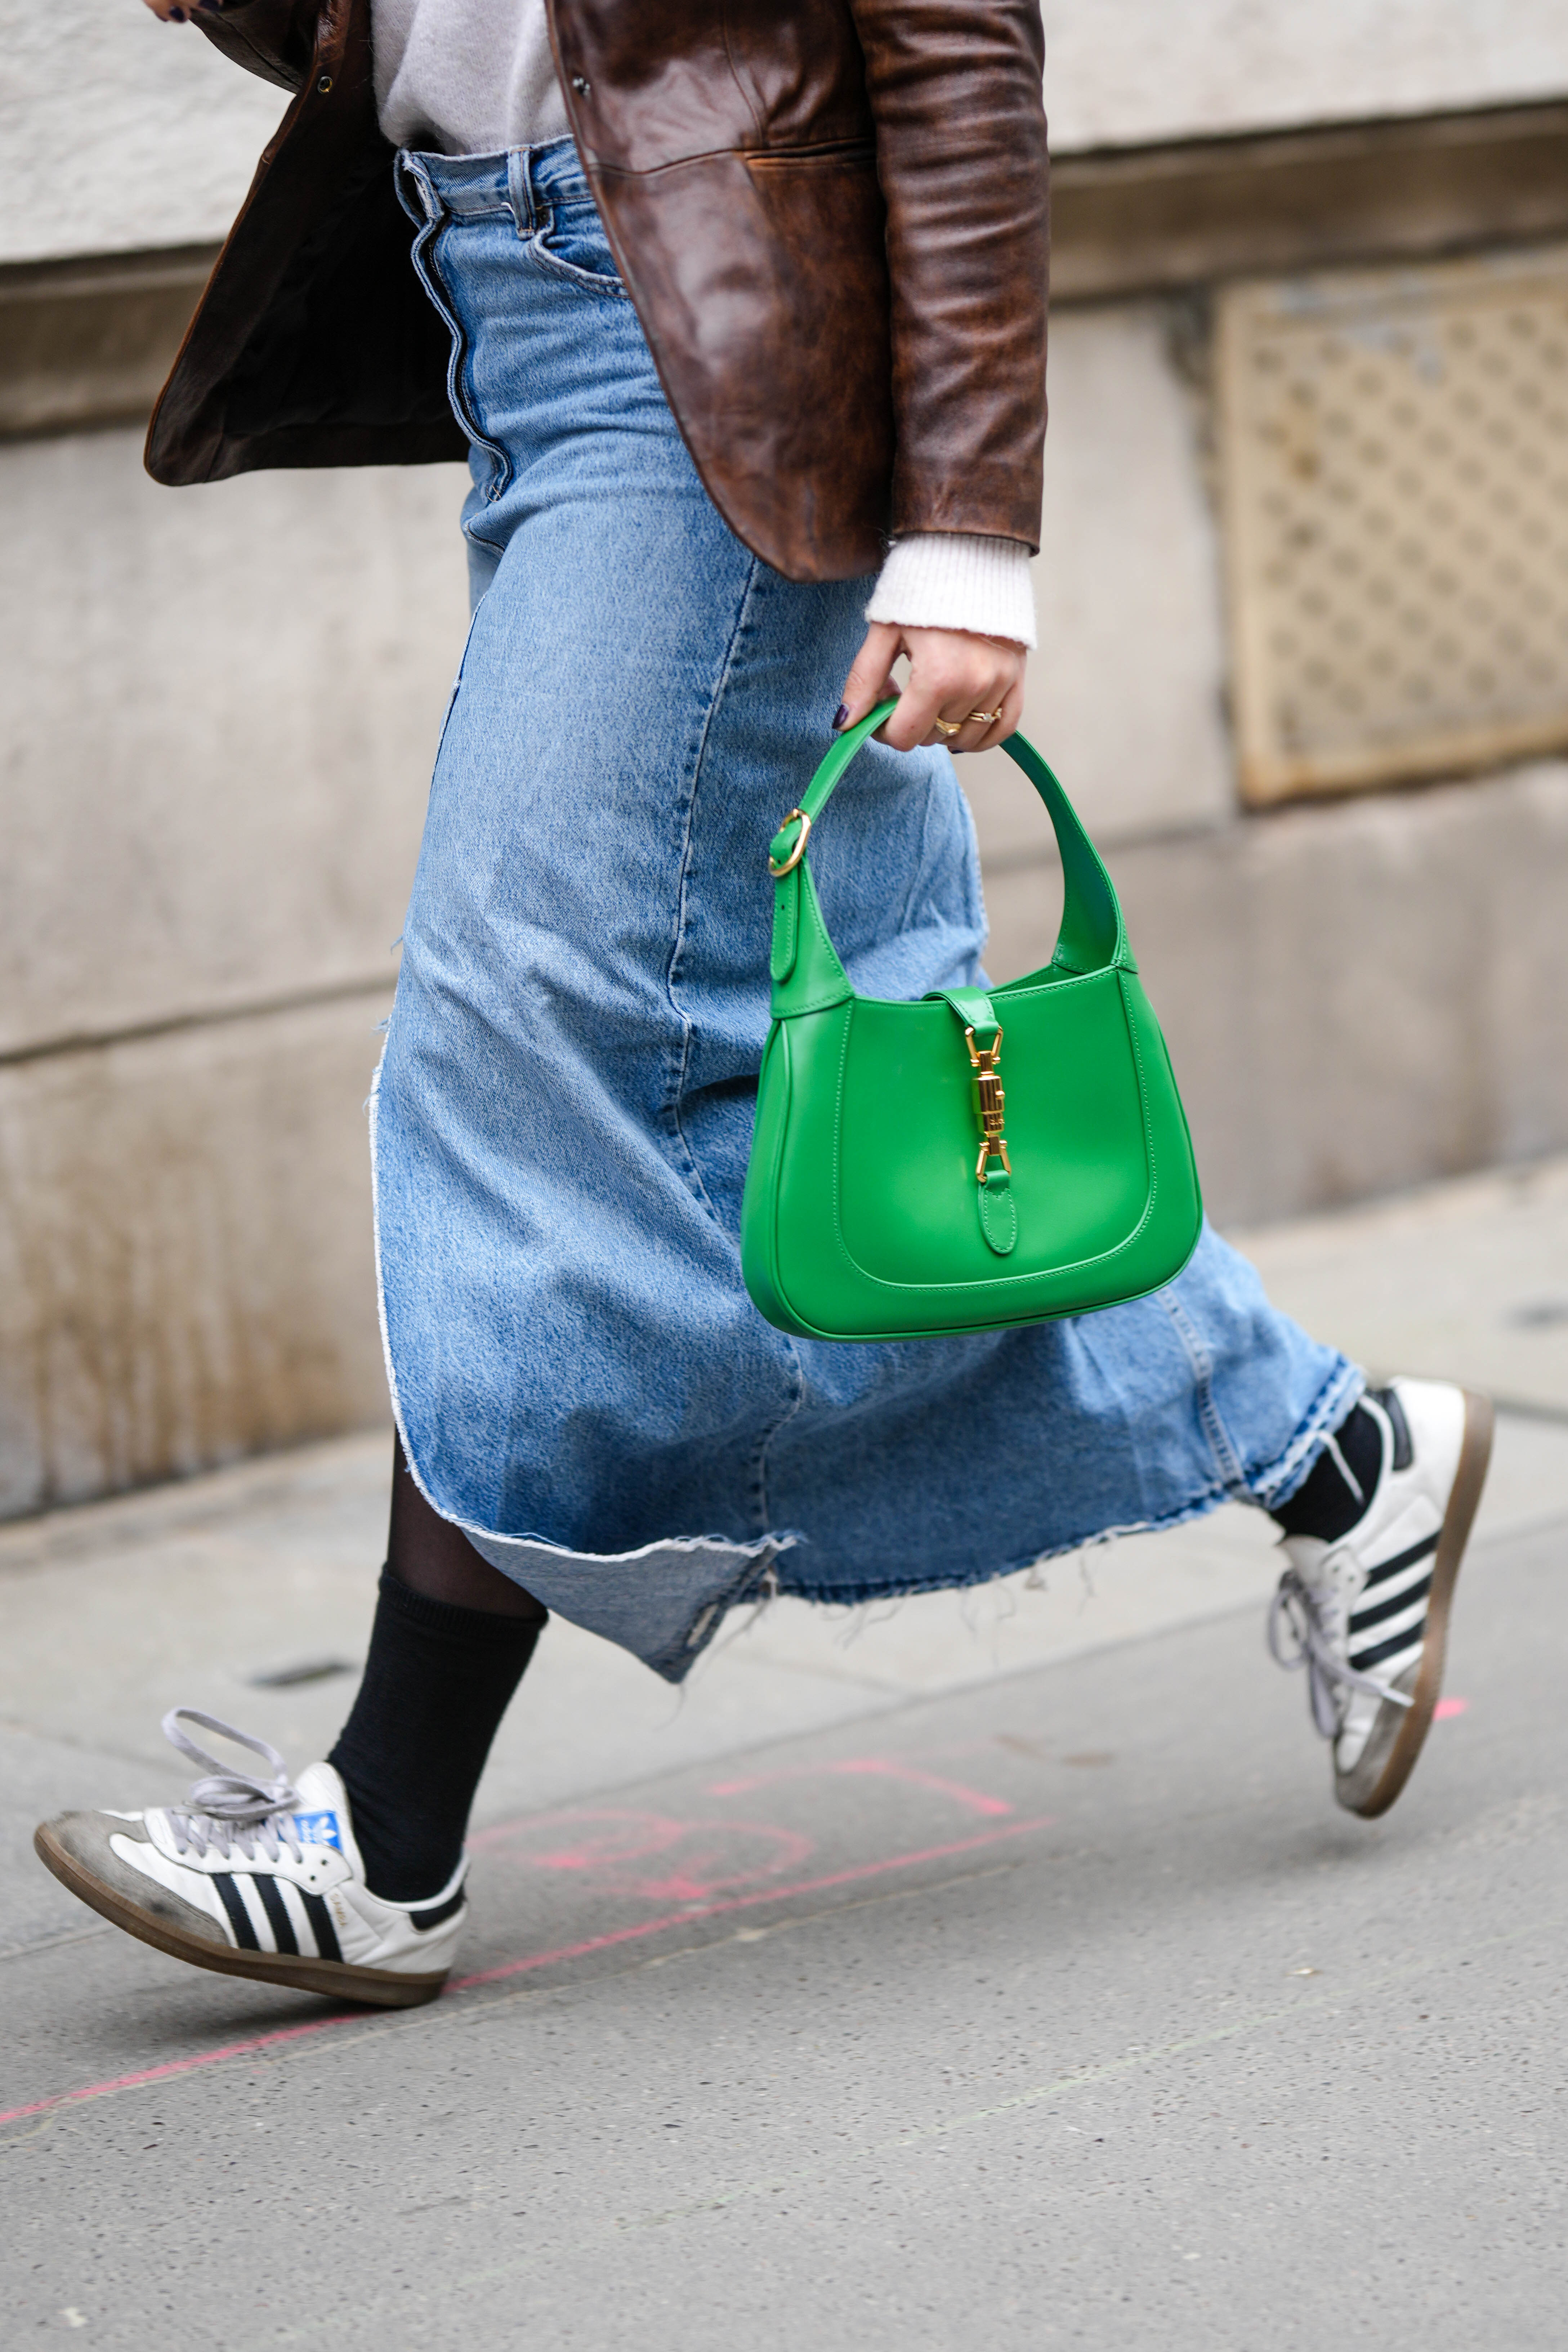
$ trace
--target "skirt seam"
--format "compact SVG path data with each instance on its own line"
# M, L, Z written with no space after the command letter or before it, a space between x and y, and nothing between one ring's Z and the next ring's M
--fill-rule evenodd
M698 801L710 732L733 670L736 648L744 631L760 564L754 556L751 559L738 599L734 623L727 639L713 688L708 698L687 790L678 880L675 931L664 976L664 994L680 1031L680 1044L664 1110L669 1130L679 1148L679 1161L689 1183L717 1229L724 1230L684 1129L681 1110L695 1026L679 1001L676 985L687 933L689 873Z

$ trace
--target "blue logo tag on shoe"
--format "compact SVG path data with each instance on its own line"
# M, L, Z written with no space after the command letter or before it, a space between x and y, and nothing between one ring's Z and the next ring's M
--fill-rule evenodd
M332 1810L309 1813L297 1813L292 1817L302 1843L322 1844L342 1852L337 1814Z

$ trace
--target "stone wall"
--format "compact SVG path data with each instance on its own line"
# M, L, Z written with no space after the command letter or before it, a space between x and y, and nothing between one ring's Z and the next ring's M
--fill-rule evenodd
M0 652L6 856L0 864L0 1516L114 1489L379 1418L384 1412L371 1255L364 1118L435 744L467 620L456 517L466 479L461 467L263 477L171 494L142 473L140 432L114 429L0 446Z

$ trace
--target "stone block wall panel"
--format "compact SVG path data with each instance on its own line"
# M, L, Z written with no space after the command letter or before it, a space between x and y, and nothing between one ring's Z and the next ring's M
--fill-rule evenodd
M373 1266L365 1103L388 997L370 992L350 1001L43 1058L0 1069L0 1517L169 1478L386 1417Z
M1224 654L1215 522L1204 484L1201 412L1177 362L1182 314L1165 302L1143 302L1060 313L1053 322L1042 551L1034 566L1039 644L1029 671L1023 728L1058 772L1097 836L1110 840L1226 816L1235 797L1223 702ZM1050 833L1035 796L999 751L963 759L960 769L990 862L1037 851Z
M0 1053L391 979L436 743L466 629L465 560L456 520L467 478L457 467L265 475L171 493L144 478L137 434L110 430L0 447L0 772L7 848L0 868Z

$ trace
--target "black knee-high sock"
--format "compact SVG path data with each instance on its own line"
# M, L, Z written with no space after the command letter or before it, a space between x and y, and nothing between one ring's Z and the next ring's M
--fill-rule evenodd
M457 1868L474 1794L496 1731L535 1646L548 1612L521 1618L465 1608L416 1593L385 1569L382 1577L365 1673L348 1719L329 1759L345 1781L370 1890L388 1901L418 1902L441 1890Z
M1383 1433L1375 1418L1358 1402L1333 1434L1340 1454L1362 1491L1359 1497L1344 1476L1332 1450L1325 1447L1300 1488L1289 1501L1268 1513L1288 1535L1309 1535L1329 1543L1336 1542L1362 1518L1378 1482L1383 1462Z

